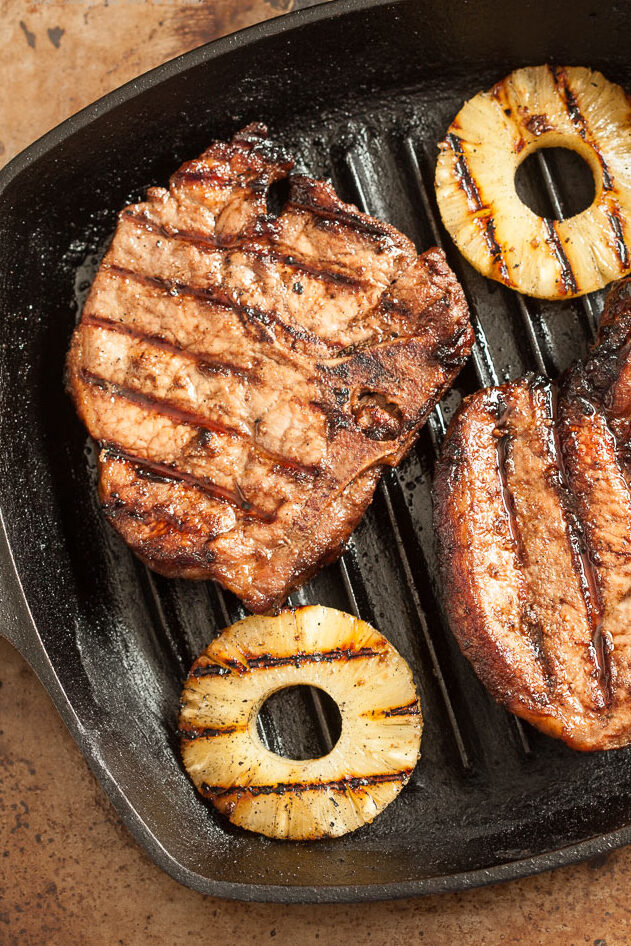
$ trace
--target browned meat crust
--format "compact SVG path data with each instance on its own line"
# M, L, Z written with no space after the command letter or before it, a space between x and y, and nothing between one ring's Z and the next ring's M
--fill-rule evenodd
M215 579L236 593L254 612L273 608L322 564L337 557L371 499L382 467L399 463L429 413L469 355L473 339L465 298L440 249L417 255L411 242L395 229L341 202L328 184L297 176L291 178L289 199L278 217L266 212L269 184L287 176L293 160L269 142L264 126L253 125L227 143L218 142L173 175L169 189L151 188L145 202L125 208L85 305L68 357L68 386L79 413L100 448L100 495L106 515L134 551L151 567L165 575Z
M545 732L581 750L609 749L631 743L631 453L631 281L618 282L607 298L597 343L585 364L576 364L557 385L532 376L467 397L449 428L435 478L435 524L451 629L483 682L498 701Z

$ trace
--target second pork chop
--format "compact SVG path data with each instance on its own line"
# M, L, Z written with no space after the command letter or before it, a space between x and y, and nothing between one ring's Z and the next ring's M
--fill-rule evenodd
M68 385L82 419L99 445L99 491L105 514L131 547L152 569L169 576L215 579L234 592L255 612L273 608L322 564L337 557L369 503L383 467L396 465L411 445L419 429L470 353L473 337L463 292L437 248L418 257L411 241L394 229L341 202L328 184L297 176L291 179L289 197L279 216L267 213L268 186L288 175L293 160L269 142L264 125L245 128L230 143L218 142L173 175L169 189L151 188L145 202L125 208L85 305L68 356Z
M462 649L489 690L501 703L545 732L583 750L616 748L631 741L631 284L627 279L610 290L601 322L598 343L585 363L575 364L558 386L544 379L529 377L467 397L448 432L435 478L435 517L450 623Z

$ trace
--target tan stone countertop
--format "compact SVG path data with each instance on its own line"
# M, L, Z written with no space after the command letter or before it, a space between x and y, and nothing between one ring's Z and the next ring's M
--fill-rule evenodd
M90 771L34 674L9 644L0 638L0 946L182 946L189 943L344 946L397 946L408 943L447 946L454 944L588 944L592 946L625 946L631 942L631 847L585 864L494 887L423 899L356 905L293 906L249 904L211 899L180 886L154 865L129 835ZM0 0L0 164L82 106L161 62L223 34L293 8L291 0Z

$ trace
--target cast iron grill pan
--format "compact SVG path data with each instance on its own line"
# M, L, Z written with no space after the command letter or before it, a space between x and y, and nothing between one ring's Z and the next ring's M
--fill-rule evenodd
M631 86L626 43L631 16L625 11L573 4L524 2L340 2L259 26L175 60L79 114L23 153L0 174L0 501L6 537L1 550L2 628L38 673L97 776L133 834L164 870L199 891L220 896L280 901L359 900L450 890L526 874L590 856L631 841L630 750L582 755L522 724L491 701L457 648L445 621L431 522L430 488L434 459L450 417L464 393L535 370L555 376L588 350L602 307L601 294L565 304L528 300L476 274L454 249L440 222L432 187L437 144L463 100L518 66L549 61L600 67L610 79ZM477 338L474 354L451 393L437 407L407 461L385 476L344 557L291 597L291 604L322 603L356 613L382 630L413 667L426 718L421 761L405 791L374 824L340 840L286 845L233 829L197 795L178 761L176 721L180 688L191 662L221 628L245 614L237 599L214 584L162 579L141 565L105 523L96 499L95 453L62 387L63 361L74 323L121 207L151 184L164 183L181 161L251 120L263 120L297 156L300 171L332 178L342 197L396 225L421 248L442 244L469 297ZM289 755L322 754L333 744L335 722L318 691L300 690L261 713L260 728L269 747ZM522 180L523 191L559 217L580 184L572 169L541 153Z

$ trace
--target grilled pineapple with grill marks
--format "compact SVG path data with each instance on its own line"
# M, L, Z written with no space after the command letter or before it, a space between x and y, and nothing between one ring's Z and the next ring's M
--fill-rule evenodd
M441 145L435 180L438 203L443 222L464 257L483 274L529 295L550 299L573 297L598 289L631 271L631 101L622 88L607 81L601 74L586 68L563 68L546 66L518 69L487 92L481 92L465 104L452 123ZM539 217L523 204L515 191L515 173L522 160L541 147L564 147L574 150L586 160L593 171L596 191L594 201L586 210L563 221Z
M372 821L396 796L408 780L419 755L422 719L411 672L407 663L380 633L358 618L330 608L310 605L272 617L253 615L225 630L194 663L183 690L179 723L183 762L197 789L236 825L275 838L301 840L342 835ZM294 685L310 685L326 691L337 701L342 719L341 736L332 750L322 758L298 761L279 756L266 748L257 733L256 720L261 706L272 693Z

